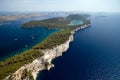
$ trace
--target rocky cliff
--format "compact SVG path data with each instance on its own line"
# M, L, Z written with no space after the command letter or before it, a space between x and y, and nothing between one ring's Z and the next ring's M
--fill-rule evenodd
M73 35L71 35L67 41L60 45L59 45L56 47L52 49L50 49L42 50L42 51L44 54L44 56L38 58L33 61L32 63L28 64L25 65L20 68L14 73L11 75L10 75L3 80L11 80L9 79L16 80L32 80L28 78L30 77L28 76L33 76L33 79L36 80L37 74L42 70L47 69L48 70L52 67L54 67L53 63L52 65L51 62L52 60L57 57L61 56L63 52L64 52L69 48L69 44L72 40L73 42ZM27 74L30 73L30 75Z
M58 47L55 47L52 49L39 50L41 49L38 50L41 51L45 54L43 56L36 59L31 63L25 65L20 68L14 73L11 75L10 75L3 80L36 80L37 76L37 74L41 71L45 69L49 70L51 68L55 66L50 62L55 58L61 56L63 52L64 52L69 48L69 44L72 40L73 42L73 35L75 32L76 31L80 29L86 28L87 27L91 25L83 25L85 26L81 26L76 29L70 33L72 33L72 35L68 37L70 38L62 44L57 46Z

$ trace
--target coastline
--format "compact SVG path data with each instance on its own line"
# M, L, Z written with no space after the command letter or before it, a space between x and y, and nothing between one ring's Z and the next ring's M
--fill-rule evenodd
M51 63L53 59L55 59L57 57L62 56L62 53L66 51L67 51L67 50L69 47L69 43L73 41L73 36L76 31L89 27L91 24L86 24L88 25L84 24L86 25L80 26L74 30L72 31L71 32L71 36L70 34L69 39L62 44L57 46L52 49L44 49L46 50L42 49L44 50L39 49L39 51L41 51L45 54L41 57L37 58L32 62L23 66L16 71L16 72L11 75L7 76L4 80L9 80L9 78L16 80L21 80L21 78L25 70L27 70L28 73L29 71L32 77L33 75L33 80L36 80L37 76L39 72L45 69L49 70L53 67L55 66ZM24 79L30 79L29 76Z

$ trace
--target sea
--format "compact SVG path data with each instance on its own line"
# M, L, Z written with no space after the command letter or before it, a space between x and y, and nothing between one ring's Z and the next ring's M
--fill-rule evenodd
M63 56L57 58L52 61L52 63L56 66L48 71L49 70L43 70L43 71L39 73L37 80L120 80L120 14L118 13L105 13L103 14L99 13L101 14L93 14L91 18L92 26L88 28L81 30L77 31L74 35L74 41L70 43L70 45L69 49L65 52L64 51Z
M82 30L77 31L74 35L74 41L70 43L70 45L69 49L65 52L64 52L62 56L54 59L52 62L55 66L56 67L52 68L48 71L49 70L44 70L39 73L38 76L37 80L120 80L120 31L120 14L118 13L95 13L90 17L92 24L92 26ZM38 20L50 18L58 16L59 15L50 15L49 13L49 15L41 17L37 17L24 19L20 19L12 21L0 22L0 60L4 60L4 59L20 53L21 52L25 50L27 50L36 44L41 42L42 41L51 34L58 30L42 28L28 28L30 29L21 28L22 24L29 21L34 20ZM3 13L1 15L7 15L10 13Z

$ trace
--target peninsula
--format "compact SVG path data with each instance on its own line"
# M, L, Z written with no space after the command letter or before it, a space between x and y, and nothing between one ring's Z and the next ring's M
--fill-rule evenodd
M31 21L27 23L23 24L22 28L41 27L50 28L56 29L56 28L60 30L52 34L40 43L34 46L30 49L19 54L4 60L0 62L0 80L36 80L37 76L37 75L41 70L48 69L48 71L51 67L55 67L54 66L51 62L54 58L61 56L63 52L64 52L69 48L69 44L72 40L73 42L73 35L77 30L85 28L90 26L91 24L90 20L87 19L87 16L78 14L73 14L66 17L60 17L43 20L35 21ZM68 25L74 20L81 20L83 21L82 25L81 23L76 25L77 24L72 25Z

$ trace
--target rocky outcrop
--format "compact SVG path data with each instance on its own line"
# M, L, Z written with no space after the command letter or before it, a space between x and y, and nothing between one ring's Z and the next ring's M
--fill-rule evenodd
M10 75L3 80L33 80L31 79L36 80L37 76L37 74L41 71L45 69L49 70L53 67L55 66L50 62L55 58L63 55L61 54L66 51L69 47L69 44L72 40L73 42L73 35L75 32L76 31L80 29L82 29L87 27L90 25L83 25L85 26L81 26L76 29L70 33L72 33L72 35L68 37L70 38L62 44L57 46L58 47L55 47L52 49L38 50L41 51L45 54L43 56L36 59L31 63L25 65L20 68L14 73L11 75Z

